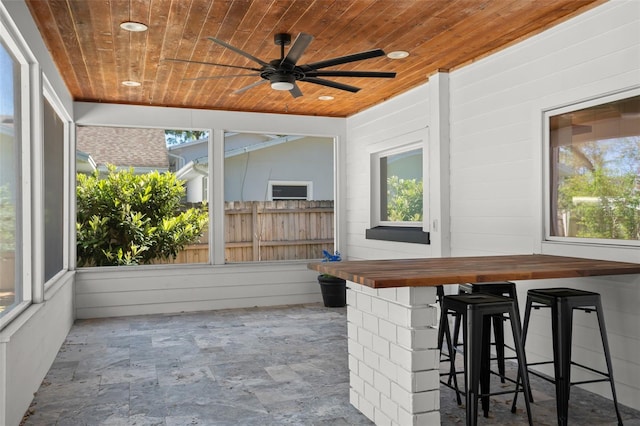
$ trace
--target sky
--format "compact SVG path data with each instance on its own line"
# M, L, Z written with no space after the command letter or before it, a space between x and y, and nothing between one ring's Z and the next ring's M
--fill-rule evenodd
M2 43L0 43L0 115L13 115L14 104L13 100L14 96L13 71L13 61Z

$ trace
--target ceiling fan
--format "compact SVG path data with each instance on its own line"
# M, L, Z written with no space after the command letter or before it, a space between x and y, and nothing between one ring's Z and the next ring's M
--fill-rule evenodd
M269 82L273 90L289 91L295 99L303 95L297 84L298 81L311 83L356 93L361 88L325 79L324 77L351 77L392 78L396 77L396 72L358 71L322 70L325 68L386 55L382 49L376 49L316 62L302 65L296 65L306 49L313 39L312 35L304 33L298 35L285 57L285 47L291 43L291 35L284 33L279 33L274 35L274 43L280 47L281 57L268 62L262 60L242 50L214 37L208 37L208 39L234 52L243 56L260 65L259 68L173 58L164 58L169 61L192 63L248 70L254 73L190 78L184 80L198 80L252 76L257 76L262 79L233 92L237 94L262 84Z

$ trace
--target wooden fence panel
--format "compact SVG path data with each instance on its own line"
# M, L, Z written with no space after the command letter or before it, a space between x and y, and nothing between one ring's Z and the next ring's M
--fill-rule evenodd
M225 259L227 263L254 261L313 259L321 258L323 249L333 252L334 229L333 222L334 214L332 201L279 200L263 202L227 202L225 206Z
M318 259L322 257L322 249L334 252L334 201L279 200L263 202L241 202L237 201L225 203L225 262L230 263L258 261L308 259ZM180 252L175 260L159 261L153 263L208 263L209 259L207 243L190 245ZM206 235L200 241L207 241Z

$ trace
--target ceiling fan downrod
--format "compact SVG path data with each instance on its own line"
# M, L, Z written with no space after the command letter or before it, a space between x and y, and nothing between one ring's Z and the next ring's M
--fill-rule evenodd
M273 90L289 91L295 87L295 82L298 78L286 67L284 65L285 51L285 47L291 44L291 35L286 33L278 33L274 35L274 43L280 47L281 55L279 60L270 61L275 68L273 71L262 73L262 78L268 79Z
M284 59L285 55L285 46L286 46L290 45L291 41L291 35L286 33L278 33L274 35L274 43L279 46L280 46L281 50L281 55L280 60Z

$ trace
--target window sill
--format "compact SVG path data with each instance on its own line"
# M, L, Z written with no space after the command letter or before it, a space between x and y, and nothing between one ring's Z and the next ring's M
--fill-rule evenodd
M410 243L421 244L430 244L429 233L423 231L421 227L405 227L383 226L378 226L366 230L366 239L390 241Z
M540 253L543 254L566 256L628 262L638 263L638 246L614 245L601 245L590 243L582 243L563 241L542 241Z

